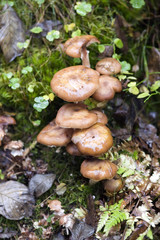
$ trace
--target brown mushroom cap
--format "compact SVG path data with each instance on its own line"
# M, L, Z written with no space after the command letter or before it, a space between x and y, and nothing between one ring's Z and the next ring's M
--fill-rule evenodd
M53 120L45 127L44 127L38 135L37 138L37 142L38 142L45 145L50 146L64 146L68 144L71 140L72 135L73 131L72 129L65 129L60 127L56 125L55 120Z
M96 114L87 110L85 105L79 104L70 103L62 106L58 111L55 121L58 126L65 128L77 128L81 129L90 127L91 126L96 123L98 118Z
M76 145L81 153L85 155L97 156L104 153L110 148L111 148L113 144L113 139L110 130L105 125L98 123L96 123L96 124L87 129L80 130L76 130L73 134L72 139L73 143L76 144Z
M89 46L91 44L96 42L99 43L99 41L95 36L89 35L84 35L80 36L77 36L73 38L68 39L65 43L64 46L66 54L72 57L76 58L80 58L81 56L82 47L83 48Z
M99 87L92 96L95 100L100 101L110 100L114 98L115 92L121 92L122 88L122 84L121 83L117 78L108 76L109 75L101 75L99 78Z
M85 160L82 162L80 171L82 175L86 178L88 178L95 181L100 181L106 179L112 179L116 174L117 170L117 166L113 163L109 161L105 160L95 159L93 160Z
M13 117L9 116L0 116L0 125L15 125L16 123L15 119Z
M105 190L107 195L111 195L119 191L123 188L123 183L121 177L116 174L114 178L109 180L105 180L103 183L104 189Z
M121 70L121 65L116 59L112 58L105 58L103 59L98 62L97 62L96 66L96 70L101 74L110 75L119 73Z
M71 142L72 143L70 143L66 146L66 150L70 155L77 156L81 156L82 155L75 144Z
M71 102L75 102L82 101L86 99L92 95L96 90L98 88L99 80L99 73L96 71L90 68L86 67L82 65L77 65L79 66L73 66L66 68L63 69L57 72L54 76L51 82L51 87L52 89L57 95L59 97L66 101Z
M96 114L98 118L97 123L101 123L105 125L107 124L108 120L107 116L100 110L98 109L94 109L90 111Z

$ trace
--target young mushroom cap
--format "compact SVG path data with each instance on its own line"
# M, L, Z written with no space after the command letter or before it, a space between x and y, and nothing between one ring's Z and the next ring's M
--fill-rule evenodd
M81 36L77 36L73 38L68 39L65 43L64 46L64 47L66 54L72 57L76 58L80 58L81 56L82 48L89 46L91 44L96 42L99 43L99 41L95 36L89 35L83 35Z
M77 102L82 101L86 99L92 95L96 90L98 88L99 82L99 73L96 71L90 68L86 67L82 65L77 65L79 66L73 66L65 68L57 72L54 76L51 82L51 86L52 90L56 93L56 95L66 101L71 102Z
M71 142L72 143L70 143L66 146L66 150L70 155L77 156L81 156L82 155L75 144Z
M121 65L116 59L112 58L105 58L103 59L98 62L97 62L96 66L96 70L101 74L110 75L119 73L121 70Z
M60 127L56 125L55 120L53 120L45 127L44 127L38 135L37 138L37 142L38 142L45 145L50 146L64 146L68 144L71 140L72 135L73 131L73 129L65 129Z
M57 125L62 127L65 128L77 128L82 129L87 128L91 126L96 123L98 118L96 114L87 110L85 105L79 104L69 103L64 105L58 110L58 112L55 121Z
M105 160L95 159L87 159L82 162L80 171L82 175L86 178L88 178L95 181L100 181L106 179L112 179L116 174L117 170L117 166L113 163L109 161Z
M99 78L99 87L92 96L95 100L100 101L110 100L114 98L115 92L121 92L122 88L122 84L121 83L117 78L106 75L101 75Z
M16 123L15 119L13 117L9 116L0 116L0 125L15 125Z
M116 174L113 179L107 180L106 179L103 183L104 190L106 191L106 194L110 196L119 191L123 188L123 183L121 177Z
M87 66L85 67L90 67L89 54L89 53L86 48L86 47L93 43L98 42L99 44L99 40L94 36L90 35L83 35L81 36L77 36L66 41L66 44L65 42L64 47L66 54L72 57L79 58L79 56L82 60L82 65Z
M104 125L100 123L97 123L87 129L79 130L75 130L74 134L73 132L72 140L75 145L76 143L76 145L81 153L85 155L97 156L102 154L109 150L109 148L111 148L113 144L113 139L110 130Z
M105 125L107 124L108 120L107 116L100 110L98 109L94 109L90 111L96 114L98 118L97 123L101 123Z

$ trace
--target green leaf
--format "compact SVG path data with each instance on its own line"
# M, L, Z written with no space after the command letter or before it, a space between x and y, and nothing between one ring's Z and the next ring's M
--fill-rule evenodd
M41 124L41 120L34 120L36 121L32 121L32 124L37 127L38 126Z
M121 61L123 62L120 62L122 69L121 67L121 72L129 71L131 69L131 65L127 62L125 61Z
M54 41L55 39L59 39L60 37L60 32L57 30L53 30L49 32L48 32L46 36L46 39L49 41Z
M76 36L81 36L81 30L79 29L77 30L71 33L73 34L72 35L71 34L72 38Z
M147 233L147 237L152 240L153 238L153 234L151 229L150 227Z
M123 49L123 43L121 39L117 38L114 40L114 44L117 45L115 46L121 49L122 47Z
M35 0L39 5L43 4L45 1L46 0Z
M136 97L139 98L144 98L149 96L150 94L147 92L145 92L140 94Z
M120 81L126 79L127 76L125 75L118 75L118 78Z
M75 8L75 9L77 13L78 14L82 16L86 16L86 15L89 11L90 13L92 9L92 5L90 3L86 3L85 1L81 2L77 2L74 8Z
M33 108L37 110L39 112L40 112L44 109L47 108L48 104L49 106L49 101L44 99L44 98L40 96L41 97L36 97L34 100L35 102L33 106Z
M24 42L19 42L18 41L17 46L19 49L23 49L24 47L24 49L28 48L30 41L31 40L27 40Z
M133 8L141 8L144 4L145 6L145 4L144 0L130 0L130 2Z
M24 67L21 72L24 74L27 74L29 71L31 73L33 69L32 67L28 66L26 67Z
M31 84L30 84L27 89L31 94L32 92L33 94L34 90L35 85Z
M131 87L135 87L136 86L136 82L130 82L130 84L129 82L127 86L131 88Z
M9 73L4 73L4 74L9 80L13 75L13 73L11 72L7 72Z
M101 44L98 45L98 50L100 53L104 52L105 48L105 45Z
M9 80L9 86L13 89L15 90L16 89L20 87L20 82L19 84L20 80L19 78L13 78Z
M139 90L136 86L134 87L129 88L129 92L135 95L139 94Z
M122 167L120 167L117 172L117 173L121 175L123 173L127 170L126 168Z
M30 32L37 34L43 31L44 30L40 27L35 27L31 29L30 28Z
M151 87L151 91L156 91L160 86L160 80L156 81Z
M134 170L130 169L129 169L123 173L122 177L127 177L132 175L136 172Z

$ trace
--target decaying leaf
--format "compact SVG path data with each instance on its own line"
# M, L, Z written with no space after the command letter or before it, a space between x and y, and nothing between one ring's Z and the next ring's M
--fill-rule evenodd
M32 177L29 183L29 189L31 194L34 194L35 192L36 197L38 197L42 195L44 193L50 189L55 179L56 175L54 174L37 174L33 177Z
M34 197L29 193L28 187L23 184L15 181L10 180L12 181L5 182L0 184L0 214L7 218L8 219L15 220L19 220L25 217L31 216L32 214L33 209L35 200L34 201Z
M55 193L56 191L57 195L63 195L67 189L66 186L66 184L64 183L60 183L56 188Z
M12 7L11 7L6 4L3 9L2 13L0 17L0 45L5 58L7 62L9 62L13 61L16 57L21 55L23 51L23 49L19 49L17 46L17 43L20 42L25 42L25 31L23 27L23 25L21 21Z
M36 34L30 32L30 33L33 37L38 38L46 37L47 33L53 30L53 29L55 30L59 30L61 29L63 25L61 24L63 23L57 20L54 21L50 20L44 20L43 22L35 24L32 27L31 25L31 29L35 27L38 27L42 29L42 31L40 33Z
M82 221L78 222L78 220L74 225L71 231L72 234L71 239L72 240L83 240L93 235L94 231L94 228L91 226Z

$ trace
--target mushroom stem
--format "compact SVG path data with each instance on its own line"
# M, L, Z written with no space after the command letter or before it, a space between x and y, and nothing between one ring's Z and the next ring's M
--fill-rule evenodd
M87 51L86 47L82 47L81 53L82 65L86 66L84 67L89 67L90 68L89 52L90 51Z

